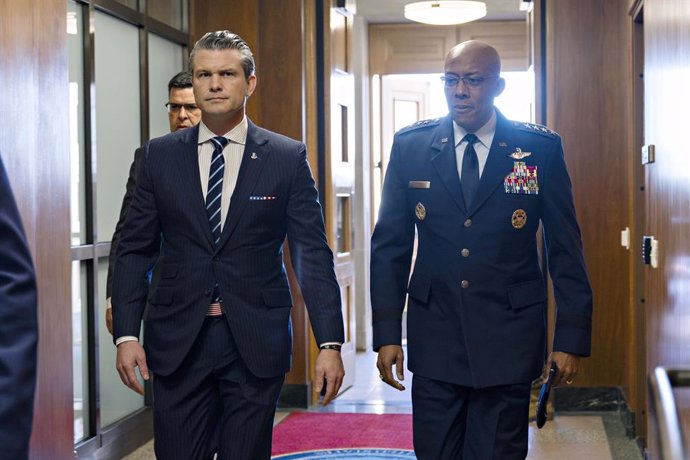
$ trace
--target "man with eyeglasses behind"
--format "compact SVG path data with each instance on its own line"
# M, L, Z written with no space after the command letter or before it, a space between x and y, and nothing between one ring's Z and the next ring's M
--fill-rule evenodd
M531 382L554 361L560 369L553 384L571 383L578 371L580 357L590 355L592 298L561 140L557 133L537 124L509 121L494 107L494 100L504 89L498 52L486 43L471 40L455 46L446 57L443 81L450 115L437 120L422 121L399 131L395 137L384 184L379 217L372 237L371 286L374 349L378 352L377 366L384 382L402 391L403 351L401 344L401 319L407 299L407 344L412 382L414 448L419 460L524 460L528 447L528 419ZM552 352L546 359L546 284L541 269L536 236L541 222L557 308ZM409 277L416 234L418 242L414 271Z
M194 126L201 120L201 111L196 103L192 87L192 77L190 71L183 71L172 77L168 84L169 99L165 106L168 112L170 129L171 133ZM126 186L126 192L122 203L120 215L112 239L109 257L106 291L107 304L106 315L106 325L108 330L112 335L112 307L111 303L113 271L115 264L115 256L120 237L121 230L136 186L137 169L144 151L139 147L135 152L134 159L131 166Z

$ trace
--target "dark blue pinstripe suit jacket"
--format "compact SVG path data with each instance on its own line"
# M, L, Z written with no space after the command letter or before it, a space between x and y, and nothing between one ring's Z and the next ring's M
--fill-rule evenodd
M214 285L218 284L225 306L227 320L241 356L251 372L260 377L278 376L289 371L291 360L291 296L282 258L282 246L287 235L293 265L304 297L317 343L329 341L343 341L343 324L339 289L333 267L332 253L327 243L318 196L307 160L305 144L258 127L249 121L248 135L237 181L219 245L215 248L206 214L198 167L198 126L152 140L146 146L137 181L137 188L127 216L118 250L113 289L114 337L129 335L138 336L147 298L146 272L155 261L157 274L148 294L149 304L144 323L144 339L148 365L156 374L167 375L175 371L189 351L203 323Z

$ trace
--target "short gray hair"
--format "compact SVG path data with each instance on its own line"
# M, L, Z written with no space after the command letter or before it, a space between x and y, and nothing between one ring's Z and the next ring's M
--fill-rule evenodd
M208 32L196 42L190 54L189 69L193 73L194 60L196 52L201 49L208 50L230 50L234 49L238 51L242 57L242 65L246 79L255 74L255 62L250 48L246 42L238 35L226 30L220 31Z

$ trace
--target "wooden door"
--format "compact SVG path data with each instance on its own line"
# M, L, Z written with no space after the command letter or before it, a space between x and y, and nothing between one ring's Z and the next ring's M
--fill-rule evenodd
M372 222L376 223L381 196L381 192L395 132L417 121L428 118L428 110L430 94L429 84L422 79L414 79L409 76L393 75L384 75L381 80L380 110L374 112L380 113L380 119L374 121L380 128L380 144L375 146L373 150L374 156L373 166L372 215Z
M637 0L630 12L631 47L632 51L631 62L631 135L632 147L630 151L630 199L631 205L629 235L629 267L630 290L631 332L633 338L630 342L631 370L629 374L630 404L635 414L635 435L642 439L646 438L647 428L646 419L647 403L646 398L647 392L646 333L644 287L646 267L640 254L642 238L646 231L646 215L645 166L641 165L640 156L641 148L644 143L644 50L643 0Z
M644 144L655 146L655 161L645 165L645 181L646 209L644 233L658 239L658 267L644 266L644 302L646 329L647 369L651 373L656 366L680 367L690 364L690 226L690 170L688 166L686 109L690 104L690 92L685 89L690 66L690 42L687 38L687 31L690 27L690 3L685 0L644 0ZM690 432L690 398L687 391L678 391L676 397L686 443ZM648 444L653 458L659 458L652 430L648 429Z

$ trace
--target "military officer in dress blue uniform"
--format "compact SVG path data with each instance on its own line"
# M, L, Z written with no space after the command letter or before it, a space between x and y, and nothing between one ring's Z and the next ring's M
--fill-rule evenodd
M442 119L419 122L396 133L384 184L380 215L372 238L371 285L374 343L382 380L402 391L404 353L401 344L401 317L407 300L409 369L413 372L412 394L415 453L420 460L496 460L523 459L527 456L530 383L555 361L559 369L555 384L572 383L578 372L581 357L590 355L592 298L561 140L557 134L537 124L508 121L493 105L494 98L502 93L506 82L500 77L500 58L495 48L476 40L457 44L446 57L443 80L450 114ZM557 311L552 351L547 357L546 322L547 288L539 262L536 234L542 223L549 270L553 282ZM415 264L410 277L415 233L419 239Z

